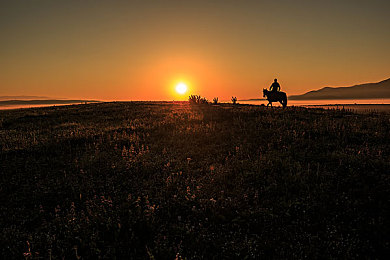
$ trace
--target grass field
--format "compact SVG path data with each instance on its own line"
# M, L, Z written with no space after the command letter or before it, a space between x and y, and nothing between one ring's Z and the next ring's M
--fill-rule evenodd
M356 114L349 111L313 109L294 107L285 109L243 105L214 105L192 106L187 103L135 103L105 103L6 111L0 111L1 231L1 259L79 259L182 259L325 258L383 258L389 254L390 228L389 208L390 194L390 114Z

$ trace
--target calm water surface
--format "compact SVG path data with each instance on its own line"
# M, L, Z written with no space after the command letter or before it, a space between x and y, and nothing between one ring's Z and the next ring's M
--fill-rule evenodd
M365 99L363 100L288 100L288 106L300 106L312 108L338 109L346 109L353 110L359 112L390 112L390 99ZM257 101L240 101L239 103L245 104L262 105L267 105L269 101L265 100L261 100ZM274 102L272 106L281 106L279 102Z
M27 105L14 105L0 106L0 110L20 109L30 108L45 107L62 106L72 105L77 104L81 104L79 103L75 103L73 104L55 104L57 105L49 104L45 104Z

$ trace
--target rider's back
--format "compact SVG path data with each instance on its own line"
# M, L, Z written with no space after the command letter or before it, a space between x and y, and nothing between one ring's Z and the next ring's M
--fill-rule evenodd
M278 82L273 82L270 88L271 91L274 92L278 92L276 91L280 90L280 86Z

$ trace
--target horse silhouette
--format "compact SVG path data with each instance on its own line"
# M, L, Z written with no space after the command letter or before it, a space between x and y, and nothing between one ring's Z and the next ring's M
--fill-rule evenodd
M272 108L272 102L280 102L283 107L283 108L287 106L287 96L285 92L276 92L268 91L267 89L263 89L263 97L268 97L265 99L267 99L269 103L268 102L267 106L271 105Z

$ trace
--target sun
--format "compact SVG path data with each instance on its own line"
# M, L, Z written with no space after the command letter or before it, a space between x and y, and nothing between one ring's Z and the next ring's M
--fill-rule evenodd
M175 90L176 88L176 92L180 94L184 94L186 93L188 88L186 84L181 82L177 84Z

